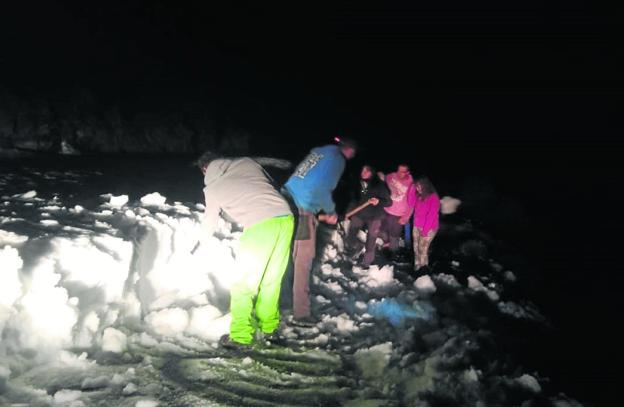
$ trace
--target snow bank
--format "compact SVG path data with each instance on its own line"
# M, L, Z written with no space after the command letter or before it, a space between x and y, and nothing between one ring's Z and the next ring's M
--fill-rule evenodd
M62 349L73 348L86 349L95 347L107 352L121 354L134 344L143 341L136 332L149 332L156 343L167 338L198 338L213 343L229 328L229 291L234 273L230 272L235 266L234 258L238 236L225 227L220 231L224 238L205 237L202 231L200 206L182 204L166 205L166 197L156 193L142 197L139 202L129 201L128 195L103 195L106 201L102 206L90 210L78 205L67 211L60 201L51 202L37 197L37 192L33 190L8 198L8 204L18 217L23 211L26 219L34 211L55 215L37 228L33 223L25 223L21 234L2 229L0 234L0 329L4 335L0 347L0 366L9 365L9 359L23 350L32 353L32 362L58 359ZM44 233L41 228L51 226L66 233ZM64 400L74 393L61 393L58 397ZM151 213L139 205L152 206Z

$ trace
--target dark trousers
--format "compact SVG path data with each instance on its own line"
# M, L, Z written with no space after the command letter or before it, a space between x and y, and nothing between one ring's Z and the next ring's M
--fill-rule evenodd
M316 233L317 221L315 215L302 209L299 209L299 218L293 246L294 279L293 290L293 317L298 318L309 317L311 313L310 304L310 275L316 252Z
M386 212L382 224L382 229L387 233L388 237L389 244L389 248L391 252L396 252L399 247L399 238L403 235L404 225L399 223L400 217L392 215Z
M363 266L368 267L375 260L376 241L381 229L382 222L382 218L364 219L354 215L350 220L349 230L345 242L347 250L358 252L361 248L361 242L358 240L357 235L359 231L366 227L368 231L365 246L365 252L362 264Z

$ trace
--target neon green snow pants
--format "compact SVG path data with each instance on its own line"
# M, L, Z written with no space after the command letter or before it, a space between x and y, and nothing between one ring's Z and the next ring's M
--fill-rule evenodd
M260 330L265 333L272 333L278 328L280 319L279 306L281 283L289 261L290 249L294 226L294 219L293 215L289 215L267 219L244 229L240 239L240 243L237 255L237 275L230 291L231 298L230 309L232 318L230 328L230 336L233 341L249 345L252 341L255 329L252 313L255 305L255 314Z

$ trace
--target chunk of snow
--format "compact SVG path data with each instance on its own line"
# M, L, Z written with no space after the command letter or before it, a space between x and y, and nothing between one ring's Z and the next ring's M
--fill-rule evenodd
M34 190L32 190L25 193L17 195L18 198L25 199L31 199L37 196L37 192Z
M190 321L186 329L186 332L191 335L197 336L207 340L216 342L222 334L229 332L229 324L231 320L228 314L228 318L223 318L224 316L222 312L213 305L209 304L204 306L191 309L190 314Z
M476 383L479 381L479 377L481 376L481 372L480 370L476 370L472 367L469 369L464 371L462 375L461 376L462 381L465 383L469 384Z
M87 353L83 351L80 355L67 351L63 350L58 353L58 360L61 364L72 368L76 368L84 370L96 364L96 362L92 360L87 360Z
M189 323L189 317L188 312L180 308L170 308L148 314L145 319L147 324L158 334L164 336L174 336L185 331Z
M523 306L510 301L501 301L496 304L500 312L514 317L520 319L527 319L537 321L545 321L545 317L533 306L529 305Z
M380 268L376 265L371 265L367 271L359 270L359 273L365 276L359 281L366 286L373 288L386 286L395 283L394 276L394 271L393 266L387 265ZM354 272L356 272L356 267L353 268Z
M467 281L468 283L468 287L473 290L476 291L481 291L485 290L485 288L483 284L482 284L480 280L473 276L469 276Z
M330 282L326 283L320 283L334 293L338 295L343 294L344 292L344 290L340 284L336 282Z
M110 205L116 207L120 207L128 203L129 199L128 195L124 195L116 196L111 195L109 202Z
M322 322L328 324L334 325L336 328L336 333L344 335L348 335L359 330L355 322L345 313L339 315L334 317L326 315L323 317Z
M126 335L122 332L114 328L109 327L104 330L102 341L102 350L115 353L121 353L126 350L127 343L127 339Z
M138 388L134 383L129 383L123 388L122 393L125 396L129 396L134 394L137 392Z
M356 310L362 313L367 311L368 307L366 303L362 301L356 301L355 306Z
M417 278L415 282L414 283L414 287L421 293L427 294L436 292L436 287L434 283L429 275L424 275L418 278Z
M61 148L60 153L63 155L80 155L80 152L66 141L64 139L61 143Z
M18 246L27 241L29 236L22 236L8 230L0 229L0 247L3 247L7 245L12 246Z
M321 265L321 272L323 276L328 277L334 277L339 278L345 276L339 267L333 267L330 263L326 263Z
M539 393L541 391L541 387L538 381L532 376L528 374L524 374L520 377L515 379L516 383L517 383L526 389L531 391L535 393Z
M461 205L461 200L448 196L444 196L440 201L441 206L440 210L442 214L451 214L456 212L458 207Z
M139 338L138 343L141 345L149 348L157 346L159 343L157 340L148 334L144 332L142 332L139 336Z
M82 396L82 392L78 390L70 390L64 389L57 391L54 395L54 402L58 404L65 404L70 403L77 400Z
M329 245L325 246L322 258L322 261L334 261L336 260L338 255L338 251L336 247L332 245Z
M112 376L111 383L113 385L119 386L125 383L126 381L125 377L123 375L116 373Z
M40 207L39 209L43 211L59 212L62 208L60 206L56 205L47 205L49 206ZM48 215L49 217L49 214Z
M165 204L167 198L161 195L157 192L156 192L145 195L140 200L140 201L143 205L150 206L161 206Z
M88 377L83 380L81 387L84 390L93 390L108 387L110 384L110 379L105 375L94 378L90 378Z
M473 276L468 276L468 285L471 290L478 292L483 292L493 301L499 301L499 296L497 292L489 289L484 286L477 278Z
M507 270L504 274L505 279L511 282L513 282L517 281L517 277L515 275L512 271Z
M495 270L496 272L500 272L503 270L503 266L501 264L497 263L492 260L490 260L490 265L494 271Z
M321 295L317 295L315 298L316 302L319 304L324 304L322 305L331 304L331 300L327 299Z
M453 275L442 273L438 274L433 277L438 284L442 284L448 286L448 287L457 288L461 287L461 285Z
M385 371L388 366L392 352L392 343L390 342L380 344L367 348L359 349L354 353L354 358L357 366L364 378L371 379L375 379L383 376Z

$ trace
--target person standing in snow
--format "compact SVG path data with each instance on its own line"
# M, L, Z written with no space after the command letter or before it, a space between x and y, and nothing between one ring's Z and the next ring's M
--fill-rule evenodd
M415 198L415 191L412 177L409 168L408 164L400 164L396 172L385 175L385 181L391 194L392 205L384 209L385 215L382 228L387 233L389 242L389 248L393 257L397 252L399 247L398 243L403 231L405 223L408 223L413 211Z
M316 252L316 230L318 221L323 221L329 224L336 224L338 218L335 209L335 205L332 194L343 173L347 160L355 156L357 146L353 140L336 138L337 145L327 145L313 149L296 168L282 189L283 194L296 205L299 215L293 248L294 277L293 290L293 323L305 326L312 326L315 322L311 315L309 292L310 274Z
M414 268L417 272L420 268L428 265L428 254L430 245L436 234L439 226L440 199L433 185L427 176L421 176L415 182L414 212L413 233Z
M365 268L369 267L375 258L376 245L376 241L379 234L384 216L384 209L392 204L390 197L390 192L386 184L375 174L375 170L369 165L364 165L361 171L357 191L357 195L350 207L355 208L366 203L370 204L350 217L349 229L345 241L345 247L348 256L357 255L361 249L361 244L357 237L358 232L365 228L368 230L365 246L365 252L361 265Z
M229 334L223 335L219 342L223 347L239 350L249 347L253 341L255 329L252 319L255 312L258 327L265 336L275 335L280 322L279 301L282 279L287 268L294 226L294 217L286 200L272 185L270 177L258 163L249 158L228 159L222 158L211 152L207 152L196 162L204 175L205 214L203 224L210 236L214 233L220 215L242 226L243 230L236 256L235 278L231 290L230 312L232 317Z

